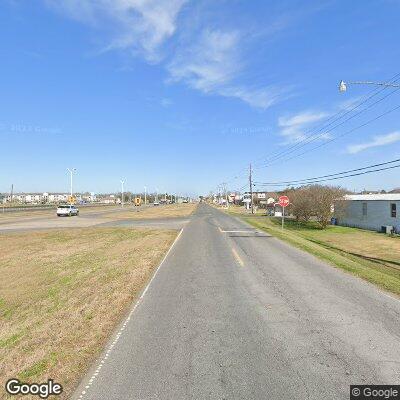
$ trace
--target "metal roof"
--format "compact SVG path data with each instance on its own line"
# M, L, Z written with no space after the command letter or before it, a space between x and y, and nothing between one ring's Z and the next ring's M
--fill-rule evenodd
M400 193L387 193L383 194L367 194L363 195L359 194L353 195L346 195L343 197L347 200L362 201L372 200L370 201L379 201L377 200L384 201L400 201Z

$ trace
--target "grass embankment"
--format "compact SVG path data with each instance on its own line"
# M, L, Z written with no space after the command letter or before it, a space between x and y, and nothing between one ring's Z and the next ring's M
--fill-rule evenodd
M340 268L400 296L400 237L394 237L371 231L338 226L329 226L322 231L316 222L300 223L289 219L285 219L285 230L281 230L281 218L245 214L239 209L235 209L228 212L239 216L252 225L269 233Z
M75 385L93 359L99 354L110 334L147 281L176 236L176 231L136 230L122 228L86 228L58 231L0 235L0 399L8 398L4 390L5 381L13 376L29 382L44 382L50 377L64 386L64 393L61 398L68 398Z

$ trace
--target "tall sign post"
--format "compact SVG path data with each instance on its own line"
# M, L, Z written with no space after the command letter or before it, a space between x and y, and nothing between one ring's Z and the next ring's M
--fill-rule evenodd
M253 199L253 191L252 174L252 167L250 163L249 168L249 178L250 194L250 198L251 204L250 202L251 208L251 213L254 214Z
M282 207L282 229L284 229L284 225L285 209L289 204L289 200L288 196L281 196L280 195L278 204Z

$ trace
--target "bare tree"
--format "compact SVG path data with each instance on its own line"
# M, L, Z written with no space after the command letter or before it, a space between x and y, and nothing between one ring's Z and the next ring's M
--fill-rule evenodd
M327 186L319 185L313 185L309 187L311 198L313 205L313 214L316 218L320 226L324 229L328 225L333 214L333 207L336 199L342 198L346 191L340 187Z
M292 203L291 210L292 214L295 216L297 221L302 221L306 222L310 219L313 214L314 210L312 191L310 187L301 187L296 190L292 190L288 195L290 199L291 205Z
M289 197L291 204L290 209L291 213L295 216L297 221L302 221L307 222L314 216L323 230L328 225L333 214L333 208L336 201L343 198L343 196L346 192L343 188L337 187L318 185L310 185L297 188L288 189L284 192Z

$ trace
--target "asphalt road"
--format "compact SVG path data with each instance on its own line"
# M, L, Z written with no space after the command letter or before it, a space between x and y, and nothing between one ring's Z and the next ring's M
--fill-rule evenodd
M371 285L330 266L265 234L259 233L242 222L208 206L200 204L139 302L114 336L102 357L97 361L74 395L74 399L100 400L189 399L349 399L349 384L400 384L400 302Z
M167 229L180 229L186 221L174 221L172 217L168 222L165 218L160 218L148 219L148 224L139 222L145 220L144 218L136 220L129 218L125 220L120 220L118 216L122 213L132 212L132 214L141 212L154 205L142 205L141 207L127 206L124 208L112 206L98 209L94 207L88 207L80 208L79 216L67 217L57 217L55 209L51 210L28 212L24 214L18 213L10 216L0 214L0 233L13 232L19 232L35 230L57 229L66 228L98 226L136 226L141 227L146 226L155 228L159 227ZM115 214L115 219L111 218Z

